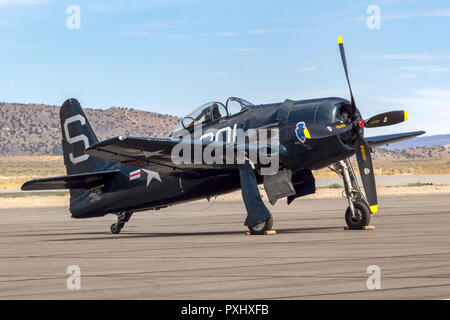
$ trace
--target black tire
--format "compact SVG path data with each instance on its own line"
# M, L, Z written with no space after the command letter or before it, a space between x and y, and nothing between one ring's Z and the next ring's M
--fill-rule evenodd
M111 228L111 233L114 234L119 234L122 228L119 224L115 223L113 225L112 223L110 230Z
M248 227L251 234L258 235L263 235L265 231L271 230L273 225L273 219L272 217L259 223L254 226L250 227Z
M362 230L363 228L364 227L369 225L371 216L370 210L367 206L366 204L360 202L356 202L354 203L355 213L355 217L352 216L352 213L350 207L347 208L345 215L345 220L347 225L350 230Z

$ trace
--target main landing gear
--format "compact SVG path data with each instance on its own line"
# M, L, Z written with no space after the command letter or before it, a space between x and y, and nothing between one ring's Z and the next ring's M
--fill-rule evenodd
M273 223L272 217L269 211L263 202L258 187L255 175L252 167L248 160L244 163L246 164L239 165L240 180L243 199L247 212L247 217L244 224L249 228L251 234L262 235L267 231L271 230Z
M352 166L349 160L347 159L335 163L330 166L330 169L337 173L343 180L345 189L344 193L349 202L349 206L346 211L345 216L345 220L349 229L352 230L360 230L369 225L371 214L368 202L361 191L355 174Z
M112 224L110 229L112 234L119 234L121 230L124 226L126 222L128 222L131 217L133 213L134 212L128 211L124 211L126 212L122 212L118 213L118 216L117 223Z
M273 219L272 217L259 223L253 226L248 226L249 229L251 234L258 235L263 235L266 231L270 231L272 229L273 223Z

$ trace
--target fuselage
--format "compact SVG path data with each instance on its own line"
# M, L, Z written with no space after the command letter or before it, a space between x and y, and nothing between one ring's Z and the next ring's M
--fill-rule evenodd
M184 178L143 171L135 167L121 164L117 164L114 169L119 169L120 173L104 185L85 192L76 199L71 199L70 210L74 218L86 218L124 211L137 211L160 208L179 203L212 197L230 192L240 188L239 172L238 168L211 171L207 176ZM341 108L350 103L346 100L339 98L325 98L321 99L298 101L286 101L282 103L266 104L253 106L236 114L217 119L206 124L202 128L205 132L211 129L219 130L229 127L229 130L222 130L226 133L238 128L243 130L273 127L279 128L279 143L286 148L287 152L280 156L280 169L285 168L289 169L294 173L306 169L315 170L328 166L332 163L349 157L354 154L354 150L339 135L321 139L309 139L303 142L298 139L295 132L298 123L303 122L312 125L336 122L342 116ZM132 176L133 172L139 171L139 176ZM256 176L261 181L262 177Z

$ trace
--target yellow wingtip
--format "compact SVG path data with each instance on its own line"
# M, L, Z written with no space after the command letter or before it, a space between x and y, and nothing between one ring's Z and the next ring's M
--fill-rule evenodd
M339 36L338 39L338 43L341 44L343 43L343 40L341 36Z
M407 121L409 117L409 115L407 111L405 109L404 114L404 121Z
M378 205L372 205L374 206L370 206L370 211L373 213L377 213L378 211Z
M308 129L306 128L304 129L304 133L306 137L306 138L311 139L311 137Z

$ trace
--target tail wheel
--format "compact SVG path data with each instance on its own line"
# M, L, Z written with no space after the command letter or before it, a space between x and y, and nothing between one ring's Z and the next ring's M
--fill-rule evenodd
M367 206L366 204L359 202L355 202L354 205L355 212L353 216L353 214L350 207L348 207L345 214L345 218L347 225L350 230L362 230L363 228L364 227L369 225L371 216L370 210Z
M111 233L114 234L119 234L123 226L117 223L113 223L115 224L112 224L110 230L111 228Z
M272 229L273 223L273 219L272 217L259 223L253 226L249 227L248 227L251 233L252 234L256 235L260 235L264 234L264 232Z

